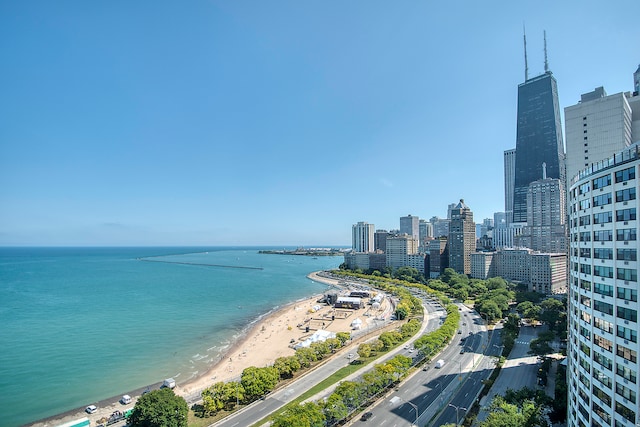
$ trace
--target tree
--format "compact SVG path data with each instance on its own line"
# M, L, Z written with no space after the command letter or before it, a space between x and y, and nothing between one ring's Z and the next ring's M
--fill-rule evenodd
M357 350L358 355L362 358L367 358L371 356L372 350L371 345L367 343L364 343L360 344Z
M141 396L136 403L129 419L129 425L132 427L187 427L188 406L184 398L175 395L172 389L168 388L161 389L152 391Z
M243 370L241 377L241 383L244 388L246 394L249 399L257 398L266 394L275 388L278 382L280 374L277 369L271 366L259 368L251 366Z
M281 378L292 378L295 372L299 370L301 366L300 362L296 356L287 356L285 357L280 357L275 360L273 367L277 369L279 373Z
M325 417L321 406L314 402L308 402L302 405L290 405L286 407L286 409L279 414L273 417L272 423L272 427L324 427Z
M340 332L336 333L336 338L340 341L342 346L344 346L345 342L351 339L351 333L349 332Z
M331 425L338 421L343 419L347 417L348 413L348 409L344 403L341 396L333 392L329 397L324 405L323 411L326 419L329 425Z

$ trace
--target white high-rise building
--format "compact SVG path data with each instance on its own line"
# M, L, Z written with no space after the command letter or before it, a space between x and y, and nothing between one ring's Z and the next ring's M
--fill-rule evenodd
M513 203L515 179L515 169L516 149L504 150L504 178L505 200L505 212L507 225L513 223Z
M565 108L566 155L567 179L570 180L580 171L594 163L610 157L615 153L623 150L634 142L631 125L632 121L632 110L629 103L630 93L618 93L608 96L602 86L593 91L582 95L579 103Z
M640 164L640 148L635 144L614 156L591 165L576 176L569 191L570 259L568 361L567 373L568 389L568 410L567 423L568 427L591 426L637 426L640 422L640 365L638 357L640 350L638 315L640 304L638 297L638 258L640 225L637 217L640 206L638 195Z
M374 252L375 249L374 244L374 235L375 229L374 224L370 224L366 222L359 222L352 226L352 248L354 252Z

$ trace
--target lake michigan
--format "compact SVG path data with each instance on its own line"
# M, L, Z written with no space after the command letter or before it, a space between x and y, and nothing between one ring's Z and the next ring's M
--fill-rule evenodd
M220 357L225 348L260 316L282 305L325 291L327 286L310 280L305 276L313 271L337 268L343 261L343 257L319 257L259 254L260 247L34 248L0 248L0 410L3 426L19 426L173 377L180 384L205 373Z

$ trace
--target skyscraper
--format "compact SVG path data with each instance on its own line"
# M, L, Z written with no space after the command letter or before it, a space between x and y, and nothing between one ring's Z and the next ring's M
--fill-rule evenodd
M564 184L565 178L564 152L557 87L557 83L548 67L546 56L546 36L545 39L545 73L529 80L527 70L525 70L525 82L518 86L517 127L513 206L513 223L525 223L527 219L527 195L529 184L542 178L542 164L546 163L547 178L560 179ZM525 40L525 64L526 62L526 38Z
M359 222L352 226L352 248L354 252L374 252L374 224L370 224L366 222Z
M465 205L462 198L459 203L451 211L451 218L449 236L449 267L453 268L457 273L470 275L471 271L471 253L475 251L476 247L475 226L473 219L473 214L467 205Z
M628 99L630 94L620 93L608 95L602 86L593 91L582 95L579 103L565 108L566 164L568 181L570 182L577 173L592 164L608 158L614 153L624 150L634 142L631 126L632 118L632 111Z
M569 304L568 314L569 328L567 355L568 410L566 423L569 427L606 425L613 426L635 426L639 423L640 373L640 342L638 338L638 314L640 307L638 296L638 234L640 230L637 213L640 209L640 203L636 193L639 185L640 148L636 144L580 172L569 191L569 212L571 232Z
M513 200L514 194L515 172L516 149L504 150L504 177L505 199L505 208L506 222L505 226L513 222Z
M411 236L416 240L419 240L419 217L410 215L404 217L400 217L400 234L407 234Z

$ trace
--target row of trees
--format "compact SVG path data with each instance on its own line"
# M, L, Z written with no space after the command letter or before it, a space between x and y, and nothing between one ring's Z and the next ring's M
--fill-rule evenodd
M239 404L249 403L271 392L277 385L280 380L292 378L297 371L310 367L313 363L323 359L344 345L350 338L350 332L338 332L335 338L330 338L323 342L314 342L308 347L303 347L296 350L294 355L279 358L275 360L273 365L265 367L249 367L243 370L240 381L218 382L203 391L202 396L203 401L201 409L201 416L210 415L222 410L232 410Z
M357 352L361 358L366 358L377 355L378 352L387 351L396 346L398 343L403 342L416 333L420 327L420 322L416 319L411 319L400 327L399 331L385 331L374 341L370 343L363 343L359 345Z
M300 405L290 405L272 418L272 427L324 427L334 425L356 411L389 386L404 378L412 365L412 359L403 355L398 355L387 362L375 365L373 369L365 374L357 381L342 381L325 401L310 402Z

